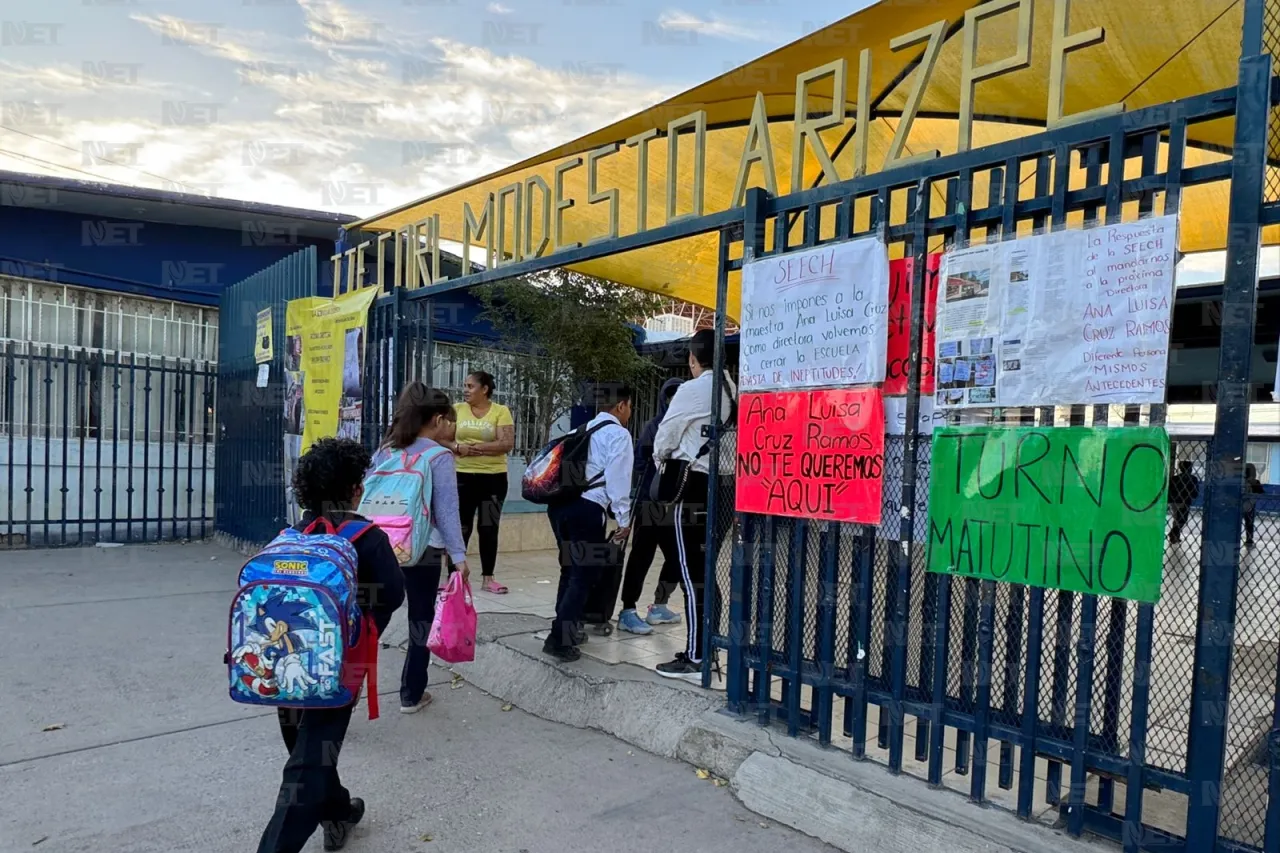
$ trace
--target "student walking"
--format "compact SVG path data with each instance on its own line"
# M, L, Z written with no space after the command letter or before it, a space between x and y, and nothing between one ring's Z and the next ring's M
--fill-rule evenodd
M472 529L477 530L482 571L482 590L496 594L505 594L509 589L494 578L501 514L508 488L508 455L514 446L515 428L511 412L506 406L493 402L492 396L496 388L493 376L485 371L476 371L468 375L464 384L464 402L457 404L457 431L456 436L457 474L463 542L469 545Z
M671 504L674 521L678 527L675 539L686 603L687 647L671 661L657 666L658 673L665 677L696 681L701 678L703 603L706 570L707 507L709 491L709 462L710 440L702 437L702 427L710 424L713 410L713 366L715 333L706 328L696 333L690 342L689 365L693 378L680 386L660 424L654 439L654 460L659 466L658 499ZM732 408L737 389L726 374L723 381L720 417L727 418Z
M1244 547L1252 547L1254 543L1254 533L1256 513L1256 496L1265 492L1257 474L1256 466L1250 462L1245 468L1244 495L1242 506L1245 536Z
M653 459L654 439L672 398L684 380L673 378L667 380L659 391L659 413L645 425L636 441L633 466L638 473L633 514L633 534L621 591L622 610L617 620L620 630L642 635L651 633L654 625L679 623L680 615L667 607L671 591L679 586L681 575L670 508L664 504L651 500L649 494L656 467ZM645 579L656 553L660 548L664 557L654 600L643 619L637 612L637 602L642 592Z
M430 453L431 490L430 509L431 533L426 551L416 563L403 567L409 632L408 646L402 670L400 697L400 713L416 713L431 703L432 697L427 688L430 657L427 641L433 621L444 556L468 579L469 571L459 514L459 497L453 450L455 444L456 410L445 393L415 381L405 386L396 405L387 435L373 458L373 466L377 467L396 454L404 453L411 457Z
M366 810L363 799L351 797L339 778L337 763L355 703L339 708L278 708L279 726L289 756L284 766L280 788L274 812L260 840L259 853L298 853L319 826L323 828L325 851L340 850L346 845L350 828L361 821ZM366 521L354 511L363 493L362 481L371 461L369 453L359 443L345 439L328 438L319 440L298 461L293 480L294 493L304 514L296 529L305 530L322 517L335 529L347 521ZM357 600L364 619L372 619L380 635L404 599L404 579L387 535L372 526L353 542L357 557Z
M1169 487L1169 504L1172 514L1172 526L1167 539L1172 544L1178 544L1181 540L1182 531L1189 519L1191 505L1197 497L1199 489L1199 482L1192 472L1192 462L1184 460L1178 463L1178 472L1171 477Z
M617 562L618 551L629 534L631 519L632 441L626 426L632 414L632 390L625 385L603 384L595 389L596 416L586 425L588 446L581 482L591 485L581 495L548 505L548 515L558 546L561 571L554 622L543 647L543 652L563 661L573 661L580 658L578 626L591 588L601 573ZM611 510L619 525L612 537L606 537L607 510Z

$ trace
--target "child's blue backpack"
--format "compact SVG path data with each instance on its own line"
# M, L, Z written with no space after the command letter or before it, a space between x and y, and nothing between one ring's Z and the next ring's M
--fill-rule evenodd
M377 631L371 620L363 618L356 598L358 556L352 544L371 527L370 521L347 521L336 529L326 518L319 518L302 531L287 529L245 564L239 575L239 588L231 605L226 662L229 668L230 696L235 701L250 704L300 708L329 708L350 705L357 699L363 680L369 679L370 718L376 718L376 663Z
M364 479L364 491L358 511L385 532L401 566L416 565L428 547L431 528L432 460L448 450L437 445L417 454L395 450Z

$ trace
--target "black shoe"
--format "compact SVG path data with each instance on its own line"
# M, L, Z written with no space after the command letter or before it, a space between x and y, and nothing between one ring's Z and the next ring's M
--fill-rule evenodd
M337 851L343 849L347 843L350 829L361 821L365 812L365 802L359 798L352 798L350 802L350 816L344 821L322 821L321 825L323 830L323 850L328 851Z
M543 653L551 656L562 662L573 662L579 660L581 656L579 649L572 645L564 646L552 644L549 640L543 644Z
M701 683L702 677L702 669L701 664L692 662L684 653L678 653L672 662L657 665L656 670L660 676L676 679L682 679L694 683Z

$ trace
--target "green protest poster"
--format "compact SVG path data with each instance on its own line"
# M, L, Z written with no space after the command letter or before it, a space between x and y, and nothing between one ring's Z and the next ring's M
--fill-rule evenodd
M965 427L938 428L933 435L930 484L928 570L937 572L1150 602L1159 599L1162 576L1170 444L1164 428L1108 428Z

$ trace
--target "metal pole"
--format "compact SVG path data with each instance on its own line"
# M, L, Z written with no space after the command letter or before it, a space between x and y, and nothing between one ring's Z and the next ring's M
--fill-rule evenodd
M1188 752L1188 774L1194 786L1188 803L1187 850L1211 850L1216 842L1227 731L1227 712L1234 637L1244 459L1247 442L1251 389L1249 384L1256 317L1261 228L1260 222L1270 111L1271 58L1265 54L1240 59L1225 278L1223 288L1222 332L1217 384L1216 426L1206 473L1198 620Z
M718 613L720 608L718 579L717 575L721 526L717 523L718 515L722 510L717 499L720 476L720 450L723 431L722 420L728 413L722 411L722 396L724 392L725 348L724 340L727 306L729 248L731 241L730 233L722 229L719 234L717 285L716 289L715 342L713 360L712 395L712 416L709 426L711 451L708 461L709 465L705 559L704 607L702 615L704 622L702 634L703 687L710 687L712 664L712 632L718 625ZM743 584L732 584L731 602L745 593ZM729 629L730 638L741 628L730 621ZM739 684L740 697L746 695Z

